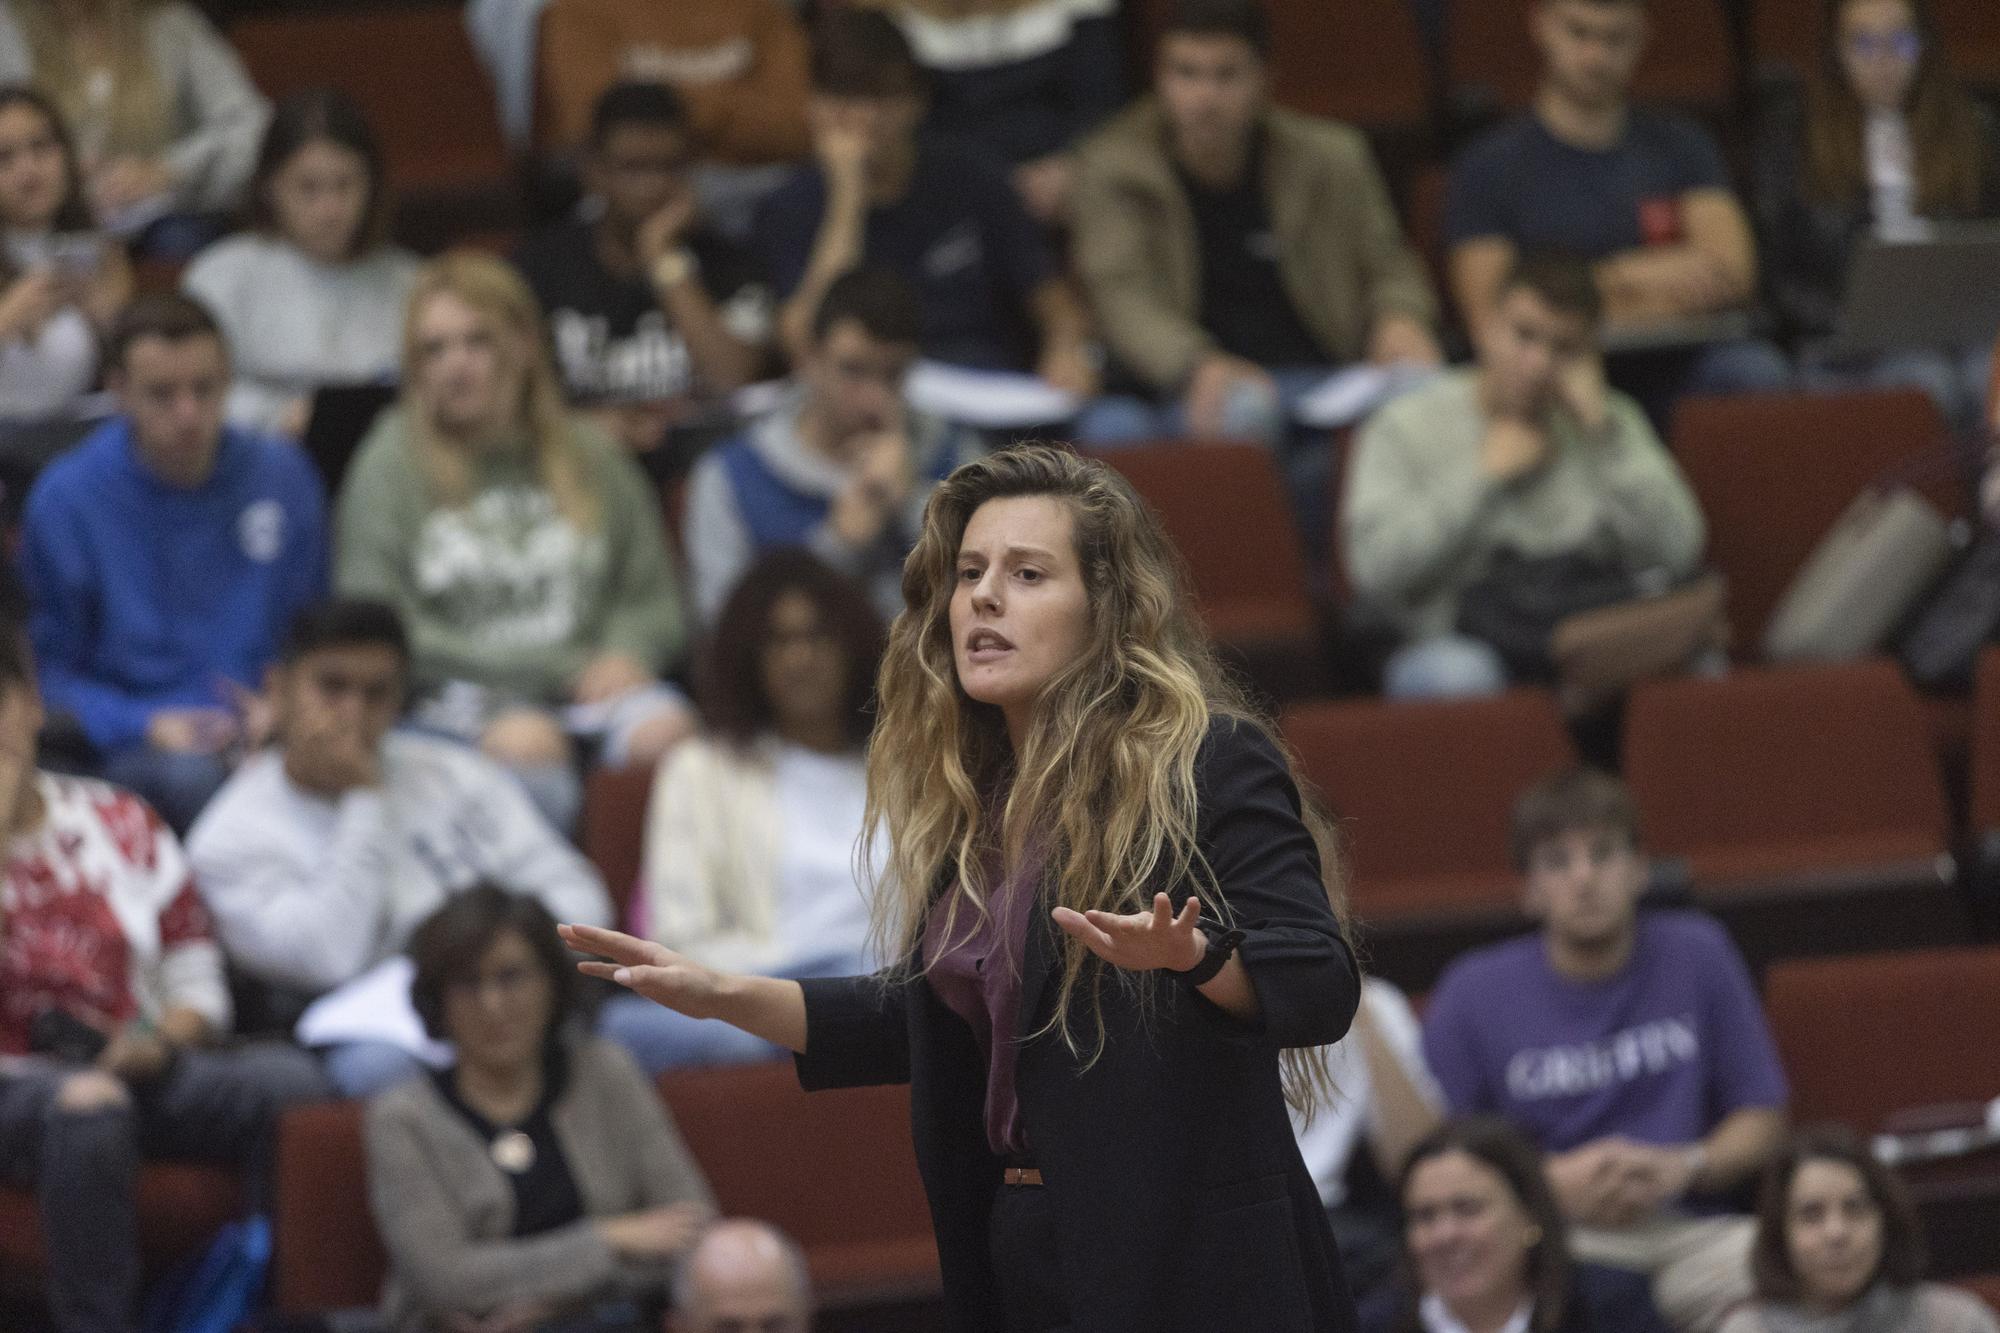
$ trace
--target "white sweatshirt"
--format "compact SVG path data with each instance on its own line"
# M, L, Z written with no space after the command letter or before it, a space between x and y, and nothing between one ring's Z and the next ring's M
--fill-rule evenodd
M559 920L608 925L613 912L595 869L538 815L517 783L494 763L465 745L420 735L393 733L383 741L383 783L333 800L299 789L285 774L280 750L268 750L245 763L206 808L189 834L188 853L226 953L247 972L272 983L316 993L343 983L404 948L413 929L452 894L483 880L537 897Z

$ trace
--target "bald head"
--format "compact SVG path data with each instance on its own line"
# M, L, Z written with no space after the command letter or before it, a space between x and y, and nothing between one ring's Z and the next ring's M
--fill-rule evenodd
M809 1333L812 1316L810 1280L800 1247L773 1226L754 1220L732 1219L713 1226L683 1264L675 1285L674 1333Z

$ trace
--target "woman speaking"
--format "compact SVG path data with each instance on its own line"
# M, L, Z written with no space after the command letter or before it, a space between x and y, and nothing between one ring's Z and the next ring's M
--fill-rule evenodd
M868 758L868 815L889 846L875 905L891 968L874 977L797 981L719 974L651 943L592 927L564 926L570 945L606 960L581 967L685 1014L722 1020L793 1050L807 1088L910 1082L915 1150L934 1219L947 1302L961 1330L1193 1333L1351 1330L1354 1314L1318 1195L1296 1149L1284 1103L1326 1093L1324 1067L1305 1049L1338 1040L1357 1008L1359 976L1321 859L1322 824L1303 806L1283 753L1223 674L1186 600L1178 561L1155 519L1113 471L1055 446L1015 446L955 470L930 500L879 679L879 715Z

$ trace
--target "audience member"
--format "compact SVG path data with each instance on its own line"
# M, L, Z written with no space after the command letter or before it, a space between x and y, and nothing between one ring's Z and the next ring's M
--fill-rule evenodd
M326 573L324 499L311 465L298 449L223 423L230 357L216 323L202 305L177 293L142 296L118 318L107 343L108 376L121 413L43 471L26 501L20 559L45 697L52 707L72 716L101 755L104 776L143 795L178 830L184 830L227 773L233 752L262 740L242 698L259 683L293 614L323 595Z
M1720 925L1694 912L1637 910L1648 872L1629 795L1618 780L1584 768L1555 775L1524 794L1514 811L1513 846L1539 932L1463 956L1444 973L1426 1013L1425 1053L1454 1113L1503 1113L1549 1152L1549 1180L1572 1225L1571 1248L1577 1258L1650 1274L1657 1306L1677 1330L1714 1330L1731 1307L1748 1296L1752 1221L1716 1211L1718 1199L1760 1171L1782 1139L1787 1087L1748 969Z
M714 1208L708 1187L653 1087L617 1046L578 1035L569 1021L578 978L547 910L533 900L484 885L456 896L418 928L411 941L413 1002L434 1037L454 1044L456 1063L433 1076L405 1081L369 1103L365 1123L370 1205L390 1263L383 1315L393 1330L565 1328L600 1333L652 1333L674 1263L692 1247Z
M669 6L642 0L565 0L549 8L541 25L540 84L547 124L539 136L546 147L580 149L594 132L595 106L604 90L622 81L652 82L669 86L688 108L694 137L708 157L736 166L790 162L805 156L808 146L806 118L808 43L795 6L784 0L678 0Z
M296 94L280 103L263 138L249 192L253 230L226 239L203 251L185 272L183 287L214 311L235 351L235 379L226 410L238 424L298 438L309 421L313 393L324 385L392 381L403 313L419 260L386 240L390 207L376 138L361 109L341 92L321 90Z
M601 423L636 455L657 450L668 427L688 417L691 400L721 398L757 378L769 334L769 300L747 257L705 224L688 175L696 149L684 107L671 90L655 83L625 83L613 87L597 102L584 168L585 187L601 208L594 219L565 221L530 239L515 258L546 313L559 371L571 402L594 408Z
M216 1047L232 1018L223 962L177 841L138 797L98 781L38 772L34 755L42 713L25 639L13 630L0 634L0 815L8 836L0 906L7 942L0 954L0 1177L34 1190L48 1263L48 1304L59 1333L136 1329L140 1268L134 1192L141 1159L201 1159L248 1168L253 1198L262 1197L271 1130L284 1105L324 1095L317 1071L304 1052L280 1045Z
M985 370L1034 370L1060 389L1087 396L1097 384L1081 304L1057 268L1045 236L1021 206L1000 169L969 147L919 132L928 106L925 75L893 20L880 12L833 7L816 28L809 113L816 166L801 169L759 209L754 243L780 301L777 326L783 348L795 362L807 354L814 314L834 279L862 263L897 271L919 291L922 309L921 350L932 359Z
M148 250L183 258L215 234L214 224L197 224L186 216L227 211L235 206L249 177L268 110L231 46L197 8L180 0L7 0L0 8L0 82L30 81L57 105L76 140L91 200L102 225L121 234L142 233ZM171 228L152 225L173 214L182 216Z
M98 377L100 337L130 296L133 278L122 248L95 230L73 145L54 105L42 94L24 86L0 87L0 225L6 236L0 253L0 435L12 428L76 418Z
M1459 630L1461 599L1503 556L1550 557L1574 552L1633 573L1656 568L1676 577L1693 570L1704 543L1704 523L1690 488L1635 402L1607 387L1592 335L1599 321L1599 292L1581 262L1530 257L1514 261L1477 331L1477 362L1389 403L1362 428L1343 498L1341 522L1347 574L1358 599L1403 640L1385 668L1384 689L1394 697L1489 693L1507 685L1509 669L1494 645Z
M1732 192L1719 150L1706 131L1689 119L1629 104L1628 86L1649 34L1645 0L1536 0L1528 14L1545 70L1532 109L1490 130L1467 149L1453 169L1444 217L1454 295L1469 327L1479 328L1489 316L1509 264L1521 251L1563 252L1592 261L1607 313L1607 338L1636 333L1680 346L1629 354L1614 366L1614 378L1657 416L1681 392L1730 392L1784 387L1790 368L1774 346L1736 333L1703 338L1705 320L1744 309L1756 291L1757 263L1750 225Z
M1074 175L1073 145L1125 102L1124 70L1126 53L1117 0L865 0L894 15L930 80L930 128L975 144L991 158L1008 166L1016 192L1031 215L1045 223L1057 223L1065 212Z
M663 761L653 786L635 924L639 932L711 968L766 976L842 976L871 972L868 907L857 864L866 796L864 753L871 719L869 707L886 628L860 589L802 550L777 550L760 558L729 597L707 646L698 695L709 734L682 743ZM621 993L606 1001L599 1030L624 1044L650 1073L678 1066L778 1058L781 1050L724 1024L689 1019L639 996Z
M1293 402L1337 365L1358 362L1437 364L1441 357L1431 330L1437 307L1419 259L1406 244L1365 139L1349 127L1287 112L1271 105L1268 86L1269 23L1259 0L1177 0L1167 11L1155 58L1155 94L1122 114L1081 148L1072 223L1083 286L1113 359L1161 402L1157 409L1134 397L1102 399L1079 420L1078 437L1096 443L1184 435L1285 439Z
M1758 1299L1726 1319L1721 1333L2000 1333L2000 1323L1983 1303L1967 1292L1923 1282L1924 1249L1918 1214L1900 1181L1849 1130L1822 1126L1795 1134L1767 1171L1759 1206L1758 1231L1751 1261Z
M596 872L529 805L516 783L478 751L452 741L391 729L402 709L409 664L405 634L394 612L380 603L332 600L297 617L266 685L276 744L245 762L197 820L187 845L198 883L231 960L245 975L297 1000L366 983L377 966L401 953L416 925L450 897L476 883L489 881L538 898L558 917L609 921L612 912ZM368 1096L419 1067L406 1044L356 1038L324 1052L326 1070L342 1096Z
M1400 1177L1409 1288L1384 1292L1361 1306L1361 1327L1374 1333L1666 1333L1642 1278L1572 1261L1567 1246L1568 1225L1544 1175L1540 1153L1518 1130L1495 1116L1474 1116L1442 1125L1416 1145Z
M1859 245L1871 237L1894 242L1924 238L1939 220L2000 216L2000 141L1990 120L1953 78L1927 0L1838 0L1826 6L1820 65L1803 105L1784 106L1763 129L1755 196L1770 288L1778 313L1804 342L1800 349L1801 382L1807 387L1914 386L1928 391L1954 426L1966 430L1978 424L1992 354L1989 346L1909 348L1871 355L1841 356L1829 352L1850 261Z
M760 550L801 545L866 588L886 617L901 610L902 563L919 530L923 507L935 482L973 454L975 443L969 434L913 411L903 399L904 379L917 354L920 315L914 293L891 273L862 268L831 283L820 305L792 387L774 409L697 462L688 487L685 536L695 601L703 619L711 622Z
M657 677L678 656L685 638L680 598L655 495L639 469L608 437L565 412L533 295L519 276L499 258L459 251L434 261L420 273L406 319L403 405L378 420L349 471L339 502L336 580L343 594L383 599L399 612L410 635L420 723L475 741L518 774L557 828L572 827L581 801L570 731L599 732L606 762L654 763L693 723L686 701Z
M805 1257L795 1242L767 1222L731 1218L712 1227L679 1269L674 1285L674 1304L665 1333L810 1333L813 1313L812 1287Z
M1362 1304L1392 1276L1402 1251L1400 1210L1384 1188L1378 1197L1351 1188L1357 1172L1372 1171L1378 1184L1397 1181L1411 1148L1437 1126L1442 1097L1423 1062L1421 1028L1407 998L1390 983L1373 977L1364 979L1360 1006L1348 1036L1328 1050L1328 1072L1338 1095L1303 1122L1295 1113L1294 1126L1302 1156L1314 1177L1331 1222L1350 1290ZM1357 1153L1365 1144L1365 1162Z

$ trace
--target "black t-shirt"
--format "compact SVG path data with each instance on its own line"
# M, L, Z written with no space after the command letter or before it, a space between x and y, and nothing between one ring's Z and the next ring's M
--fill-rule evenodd
M528 239L514 259L544 308L564 390L573 402L591 403L669 400L701 393L684 339L672 326L646 274L620 277L607 270L600 259L593 222L572 221L549 228ZM769 301L747 257L722 237L697 230L686 243L700 265L698 281L720 309L725 324L744 341L762 343L768 331Z
M1199 246L1201 282L1199 323L1226 352L1267 368L1295 368L1323 365L1330 358L1302 323L1281 279L1277 242L1263 190L1263 148L1260 133L1239 183L1219 191L1203 185L1177 166L1176 171L1193 213Z
M915 287L922 307L921 347L926 357L976 368L1028 370L1035 362L1038 341L1028 306L1034 288L1058 272L1046 236L1027 214L999 166L964 143L928 134L919 137L917 158L907 190L898 201L869 210L864 227L864 262L894 271ZM778 300L788 297L802 281L827 206L826 183L817 167L802 167L759 207L751 243Z
M432 1075L442 1096L490 1147L509 1134L524 1134L533 1148L525 1169L512 1169L500 1159L509 1155L505 1147L493 1155L513 1190L515 1206L512 1236L518 1238L539 1235L573 1223L585 1215L580 1193L553 1129L551 1110L566 1086L568 1067L561 1050L552 1051L545 1067L544 1094L527 1119L516 1127L496 1126L466 1104L457 1093L453 1069L437 1071Z

